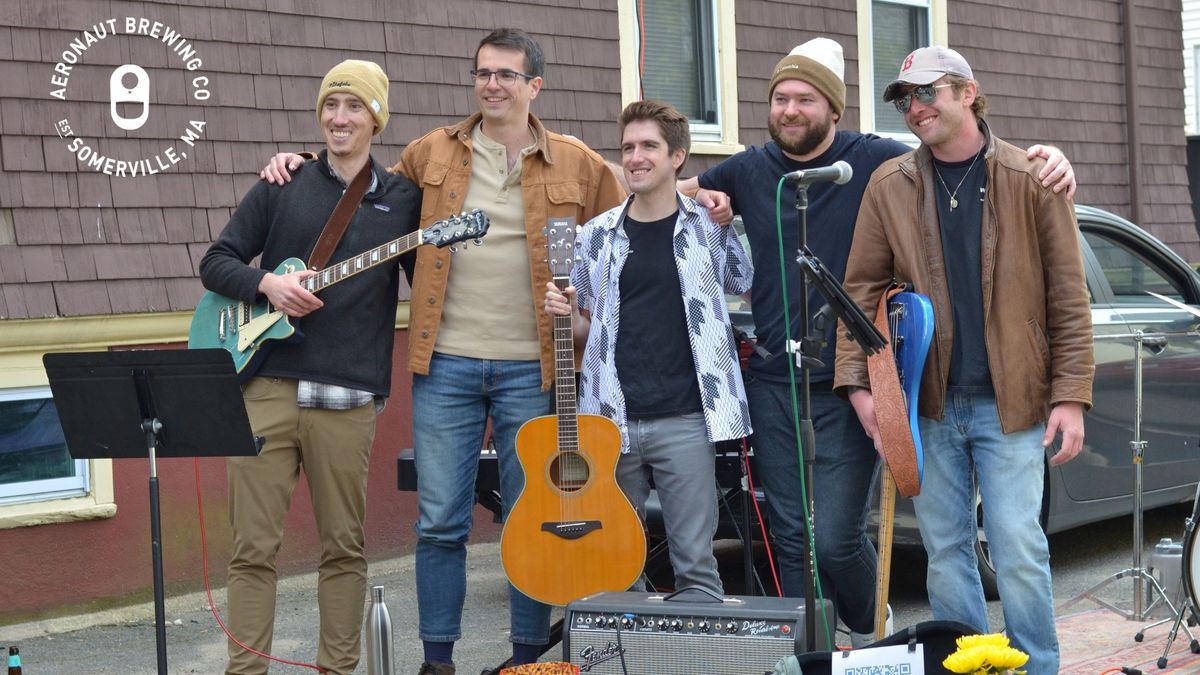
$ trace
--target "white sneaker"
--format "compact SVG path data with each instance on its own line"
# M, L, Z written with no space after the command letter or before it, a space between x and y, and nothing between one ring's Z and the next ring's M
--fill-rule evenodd
M850 630L851 648L856 649L868 646L876 641L874 632L860 633ZM894 634L893 614L890 603L887 607L887 615L885 623L885 637Z

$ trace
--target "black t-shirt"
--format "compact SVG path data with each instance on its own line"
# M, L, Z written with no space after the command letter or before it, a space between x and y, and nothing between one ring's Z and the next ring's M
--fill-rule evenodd
M619 276L620 311L615 353L615 363L629 418L645 418L678 415L702 410L696 370L688 336L682 293L673 251L673 236L677 217L675 213L666 218L651 222L640 222L626 216L622 224L629 241L629 252Z
M940 235L954 321L954 335L948 383L953 386L991 388L991 378L986 349L981 257L981 227L983 210L986 206L986 166L982 151L966 161L950 163L934 160L934 193L939 217ZM952 209L951 195L956 202Z
M774 141L742 151L698 176L701 187L728 193L734 212L742 216L749 241L754 267L752 306L757 342L773 355L769 361L756 353L750 357L749 372L757 378L787 383L789 355L784 352L786 331L780 270L779 231L776 225L776 193L779 177L791 171L828 166L841 159L852 165L853 177L845 186L826 182L812 184L808 189L807 236L808 246L840 282L844 277L860 202L872 173L886 160L906 153L911 149L895 140L849 131L838 131L830 148L817 158L801 163L786 156ZM801 340L799 304L799 267L796 260L799 238L794 182L783 185L781 210L782 234L792 339ZM810 376L814 383L833 379L836 322L830 322L825 331L826 342L821 352L822 367L812 369ZM817 289L809 285L810 316L827 303ZM873 307L866 310L873 317Z

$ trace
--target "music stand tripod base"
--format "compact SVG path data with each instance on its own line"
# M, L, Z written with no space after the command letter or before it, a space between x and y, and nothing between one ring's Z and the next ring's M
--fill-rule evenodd
M1180 616L1180 612L1170 600L1164 588L1142 563L1143 535L1143 509L1142 505L1143 479L1142 471L1144 454L1147 443L1141 437L1143 393L1143 347L1160 347L1166 345L1166 337L1161 335L1148 335L1139 330L1130 336L1134 342L1134 388L1135 400L1133 438L1130 444L1134 469L1133 514L1133 557L1132 566L1119 571L1063 604L1060 609L1066 609L1086 598L1130 621L1146 621L1148 608L1145 604L1143 581L1149 586L1153 599L1150 608L1163 601L1170 610L1173 618ZM1099 597L1097 592L1114 582L1127 578L1134 580L1134 601L1132 609L1127 611ZM1146 629L1166 623L1170 618L1144 626L1135 636L1135 641L1141 641ZM1185 630L1191 639L1191 633L1185 625Z

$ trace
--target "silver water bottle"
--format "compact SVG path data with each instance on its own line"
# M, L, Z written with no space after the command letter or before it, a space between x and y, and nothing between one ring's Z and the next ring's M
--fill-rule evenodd
M394 675L394 643L390 615L383 598L384 586L373 586L371 590L371 601L367 621L367 675Z

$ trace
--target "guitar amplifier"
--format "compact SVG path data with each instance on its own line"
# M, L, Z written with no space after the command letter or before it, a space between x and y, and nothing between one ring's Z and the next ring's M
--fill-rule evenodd
M818 615L817 646L805 645L805 608L803 599L766 597L727 596L724 602L695 602L666 598L660 594L612 592L592 595L570 603L565 612L563 637L564 659L579 667L582 673L625 675L692 675L696 673L761 675L771 671L783 656L833 648L826 643ZM831 632L837 621L831 601L824 601Z

